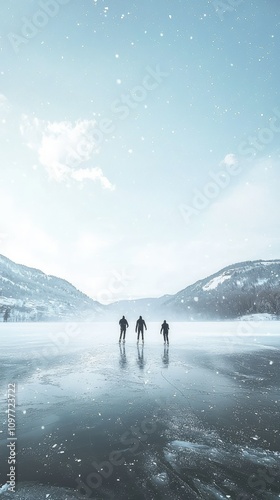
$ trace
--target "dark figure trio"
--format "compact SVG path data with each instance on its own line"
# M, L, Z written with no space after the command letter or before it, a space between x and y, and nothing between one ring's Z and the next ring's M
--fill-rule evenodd
M147 331L147 327L145 321L142 317L143 316L139 316L139 318L136 323L135 331L137 334L137 344L139 343L140 333L141 335L143 345L144 343L144 327ZM126 330L129 326L129 325L124 315L120 320L119 322L120 328L120 336L119 341L120 343L123 338L123 342L125 342ZM169 340L168 336L169 328L169 324L168 324L165 319L161 326L160 334L162 334L163 332L164 344L165 344L169 345Z

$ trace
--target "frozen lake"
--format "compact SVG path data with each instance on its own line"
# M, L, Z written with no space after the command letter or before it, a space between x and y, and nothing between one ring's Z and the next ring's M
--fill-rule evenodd
M119 326L112 323L0 324L1 348L0 378L1 382L0 406L0 497L24 500L68 500L82 498L127 500L188 499L219 499L250 500L256 498L273 499L280 498L280 439L279 434L280 330L278 322L235 322L231 323L170 323L170 347L164 346L159 323L149 323L144 346L137 344L133 325L128 329L126 343L118 345ZM17 493L7 492L8 455L7 384L16 384Z

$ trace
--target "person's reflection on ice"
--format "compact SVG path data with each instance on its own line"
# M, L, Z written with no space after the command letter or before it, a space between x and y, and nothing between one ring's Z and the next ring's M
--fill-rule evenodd
M138 355L137 359L137 363L140 369L143 369L146 363L144 359L144 348L142 344L140 347L138 343L137 346L137 351Z
M164 344L164 351L162 357L163 366L166 368L168 368L169 362L169 346L166 344Z
M127 361L125 349L125 345L123 344L119 344L120 354L120 358L119 362L120 366L122 369L126 368L127 364Z

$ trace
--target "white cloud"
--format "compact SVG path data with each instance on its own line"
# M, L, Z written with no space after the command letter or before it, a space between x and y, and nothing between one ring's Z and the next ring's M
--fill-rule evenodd
M27 146L38 154L38 158L40 162L46 169L50 177L59 182L71 178L79 182L86 180L99 181L104 189L114 190L114 186L111 183L104 175L100 167L90 168L80 166L92 159L93 154L98 152L97 144L95 138L95 132L96 122L93 120L78 120L73 125L70 121L52 122L48 122L35 118L31 118L25 115L22 118L20 129L22 135L26 142Z
M99 180L101 184L105 189L114 190L115 186L105 177L100 167L97 167L93 168L85 168L73 171L72 170L71 177L79 182L81 182L87 179L95 181L95 180Z
M238 160L235 154L231 153L227 154L223 160L222 159L221 165L227 166L231 166L237 164L238 162Z

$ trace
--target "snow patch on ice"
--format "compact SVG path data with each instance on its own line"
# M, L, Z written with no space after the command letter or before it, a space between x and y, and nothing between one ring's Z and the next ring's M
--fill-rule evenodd
M1 494L8 490L9 486L8 484L4 484L0 489L0 494Z
M277 466L279 462L280 453L276 451L265 450L263 449L258 448L254 449L246 447L247 448L241 449L241 451L242 455L245 459L257 464L262 464L263 466L267 465L272 466ZM252 438L256 438L256 436Z
M170 443L170 444L175 447L184 448L190 449L194 451L198 450L200 451L205 450L209 450L209 446L205 445L198 444L191 442L185 441L175 440Z
M205 498L211 498L219 500L227 500L227 498L231 498L230 496L226 496L217 486L206 484L199 480L200 479L194 478L194 482L197 488L203 496Z
M237 321L266 321L277 320L278 318L276 315L268 313L255 313L257 314L252 314L240 316L241 317L237 318Z
M159 485L167 485L169 483L169 479L167 474L166 472L162 472L155 475L152 478L154 483L158 484Z
M57 500L77 500L81 498L76 491L65 488L49 486L45 486L35 483L17 483L17 491L11 495L11 494L8 490L8 484L5 485L0 488L0 492L1 498L9 500L13 499L14 500L44 500L48 499Z

